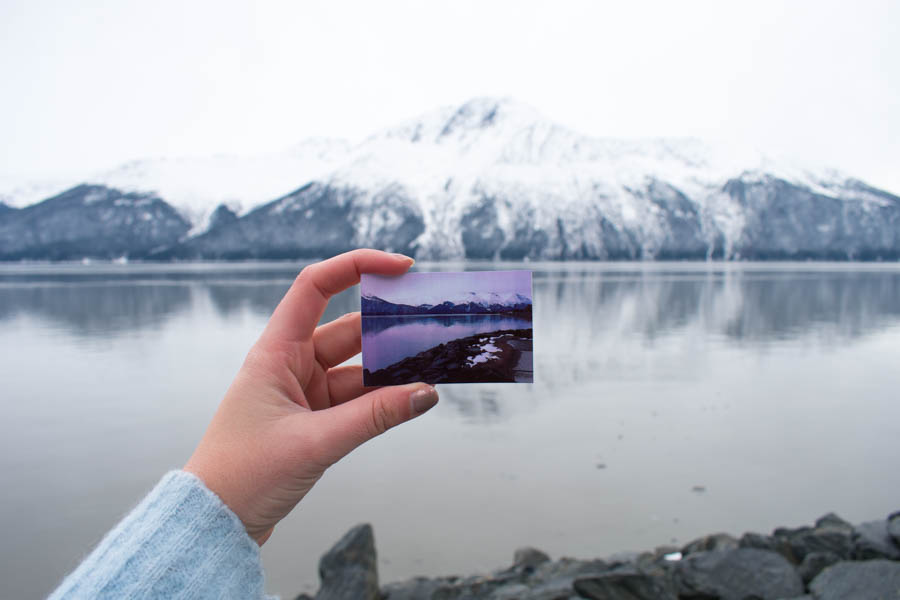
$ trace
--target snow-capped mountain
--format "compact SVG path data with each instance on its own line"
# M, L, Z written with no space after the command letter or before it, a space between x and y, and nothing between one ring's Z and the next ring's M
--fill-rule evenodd
M773 161L756 152L712 145L695 139L619 139L586 137L548 120L527 106L510 100L480 98L459 106L436 110L376 134L356 145L330 140L313 140L284 153L255 157L222 157L141 161L93 176L88 180L122 192L151 193L170 204L190 225L177 241L139 252L125 245L121 254L160 258L288 258L328 256L354 247L369 246L411 254L421 259L486 258L521 259L809 258L820 259L894 259L900 257L900 198L833 170L813 169ZM0 258L40 255L42 241L35 241L26 254L0 236ZM13 237L20 211L0 212L0 225ZM17 207L23 206L12 193L0 194L0 200ZM73 259L89 249L70 245Z
M391 302L376 295L363 295L361 299L361 310L364 315L380 316L395 315L440 315L473 314L530 314L532 306L531 299L517 293L473 292L463 292L453 296L415 305Z

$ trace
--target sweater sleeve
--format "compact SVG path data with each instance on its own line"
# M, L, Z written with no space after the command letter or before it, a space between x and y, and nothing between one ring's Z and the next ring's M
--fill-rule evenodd
M61 584L50 599L97 598L265 598L259 547L249 536L237 516L195 476L183 471L172 471L167 474L130 514L108 533L94 550Z

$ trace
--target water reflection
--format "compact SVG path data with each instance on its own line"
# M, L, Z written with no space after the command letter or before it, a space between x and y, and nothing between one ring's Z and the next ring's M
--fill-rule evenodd
M535 384L542 392L578 381L638 376L655 355L645 351L661 343L691 344L690 354L680 355L675 351L656 363L657 376L686 377L696 370L709 343L766 348L773 342L809 339L811 343L833 344L836 340L851 341L896 323L900 317L900 270L890 267L857 271L852 264L824 272L806 269L713 267L706 269L616 269L602 265L578 266L564 265L534 271ZM264 321L275 307L299 270L298 265L238 266L221 267L202 266L172 270L139 267L86 269L52 273L24 270L0 271L0 322L23 317L39 319L72 336L100 338L160 327L178 315L211 311L226 321L246 312ZM327 321L359 308L358 289L354 288L333 298L322 320ZM461 407L486 405L480 386L452 391L464 413L475 414ZM369 326L367 335L387 335L398 328L399 319L375 319ZM531 393L527 386L516 386L491 396L502 407L508 394L518 398ZM458 318L436 318L437 329L459 327Z
M699 328L708 334L719 334L738 342L763 342L773 339L791 339L827 329L829 334L846 339L859 338L900 318L900 270L854 272L852 266L832 272L722 270L705 272L606 272L599 266L579 271L549 269L535 272L535 320L545 343L588 340L604 335L635 335L647 343L681 330ZM141 270L54 275L0 273L0 321L22 316L53 320L75 336L103 336L116 331L134 331L156 326L183 311L202 311L208 303L224 319L245 311L267 318L287 290L299 268L282 268L267 271L146 273ZM359 309L358 291L356 287L332 299L324 320ZM385 318L371 328L375 332L398 324Z
M508 329L530 329L532 325L531 320L500 315L466 315L375 317L362 317L362 340L365 368L374 371L396 363L404 358L412 356L443 343L477 334Z
M0 323L21 316L47 320L51 325L77 337L93 337L102 338L157 327L175 315L189 310L192 306L192 298L189 287L184 286L83 284L85 285L43 285L19 287L0 287Z

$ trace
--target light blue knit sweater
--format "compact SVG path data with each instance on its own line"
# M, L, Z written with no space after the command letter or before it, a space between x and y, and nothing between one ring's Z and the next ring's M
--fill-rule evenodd
M166 475L140 504L103 538L98 546L50 597L51 599L96 598L134 599L139 598L231 598L252 599L265 598L259 548L256 542L250 538L238 517L195 476L183 471L172 471Z

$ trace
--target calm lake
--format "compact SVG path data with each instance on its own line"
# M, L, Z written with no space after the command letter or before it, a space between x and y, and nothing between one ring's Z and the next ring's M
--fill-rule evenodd
M478 334L506 329L529 329L533 326L531 320L501 315L480 314L476 315L395 316L371 316L362 318L362 345L365 358L364 366L372 372L393 364L405 358L450 341Z
M532 544L552 554L587 558L687 541L709 532L769 531L778 525L805 525L829 510L857 523L900 509L900 402L900 264L531 264L534 274L534 384L440 385L441 403L429 414L363 447L329 471L262 549L269 591L288 597L317 589L317 559L350 527L363 521L374 524L382 583L412 576L480 572L509 565L514 548ZM164 473L185 463L247 351L301 265L257 263L202 265L0 265L0 490L0 598L42 598ZM359 308L357 288L332 300L325 321ZM418 264L418 270L520 268L524 265Z

